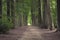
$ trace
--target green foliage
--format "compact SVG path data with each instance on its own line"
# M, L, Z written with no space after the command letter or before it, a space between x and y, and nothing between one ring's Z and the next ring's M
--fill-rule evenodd
M33 5L32 5L32 0L17 0L16 4L15 4L15 10L16 12L15 13L16 15L15 15L15 18L17 23L16 23L16 25L19 24L18 22L23 21L24 23L23 14L24 16L29 16L27 17L28 18L28 21L27 22L29 23L32 24L31 20L32 21L32 19L31 19L31 6L34 6L32 7L34 9L33 11L35 16L38 17L39 14L38 14L38 0L33 0ZM11 12L10 12L10 17L7 16L7 3L6 3L6 0L4 0L2 1L2 10L3 12L2 12L2 20L0 19L0 24L1 24L0 28L3 32L4 30L8 31L10 29L14 27L12 21L13 16L11 16ZM50 1L51 15L52 15L52 19L54 24L56 24L56 22L57 20L56 20L56 0L50 0L51 2ZM43 12L43 8L41 8ZM10 20L8 20L8 17ZM12 10L10 9L10 11ZM38 21L38 18L37 21ZM43 3L41 5L43 4ZM3 22L1 23L1 22ZM42 7L42 6L41 6ZM43 14L42 14L43 15ZM23 24L23 23L22 23ZM1 28L2 28L2 29Z
M32 25L30 24L32 24L31 21L32 21L31 18L31 13L29 11L28 18L28 24Z
M55 26L57 25L57 7L56 3L57 5L56 0L50 0L50 6L51 10L52 20Z
M9 31L10 28L5 24L1 24L3 25L0 25L0 33L7 33L5 32Z
M13 24L11 19L13 18L7 16L7 5L6 0L2 0L2 19L0 19L0 33L5 33L11 29L13 28ZM10 20L8 20L9 17Z
M0 33L5 33L11 29L13 28L13 24L7 20L6 22L1 23L0 28Z

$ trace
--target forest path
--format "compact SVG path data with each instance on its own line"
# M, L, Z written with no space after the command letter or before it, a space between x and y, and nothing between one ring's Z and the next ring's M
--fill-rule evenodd
M18 40L60 40L59 36L57 35L57 33L54 33L55 32L55 30L52 31L49 31L48 29L39 29L39 27L31 26L31 27L28 27L28 29L24 32L24 35L22 36L23 37L18 39ZM60 35L60 34L59 35Z
M60 40L60 32L58 32L54 33L55 30L51 31L50 31L47 29L39 29L38 27L32 26L27 26L29 27L26 26L24 27L19 27L10 31L9 30L9 34L0 34L0 40Z

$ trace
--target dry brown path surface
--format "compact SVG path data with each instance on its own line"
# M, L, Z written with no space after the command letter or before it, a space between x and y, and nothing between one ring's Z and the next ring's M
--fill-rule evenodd
M0 36L0 40L60 40L60 32L58 32L54 33L55 30L51 31L50 31L46 29L39 29L38 27L30 26L28 27L21 27L20 29L20 27L10 31L10 33L8 34L3 35L2 33Z
M20 39L25 31L26 31L27 27L19 27L14 29L9 31L9 34L0 34L0 40L18 40L19 37Z

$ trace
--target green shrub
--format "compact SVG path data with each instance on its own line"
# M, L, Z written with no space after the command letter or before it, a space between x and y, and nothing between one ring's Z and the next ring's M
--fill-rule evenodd
M9 30L14 28L13 23L12 22L8 20L5 21L3 20L4 21L0 20L0 34L5 33L7 33Z
M8 32L10 28L5 24L1 24L0 27L0 34L3 33L7 33Z

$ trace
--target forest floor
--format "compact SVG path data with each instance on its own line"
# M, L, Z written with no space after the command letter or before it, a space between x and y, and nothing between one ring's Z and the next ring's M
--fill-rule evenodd
M60 32L54 32L55 30L50 31L47 29L39 29L38 27L30 26L27 27L27 26L23 27L19 27L15 29L9 31L9 34L0 34L0 40L60 40Z

